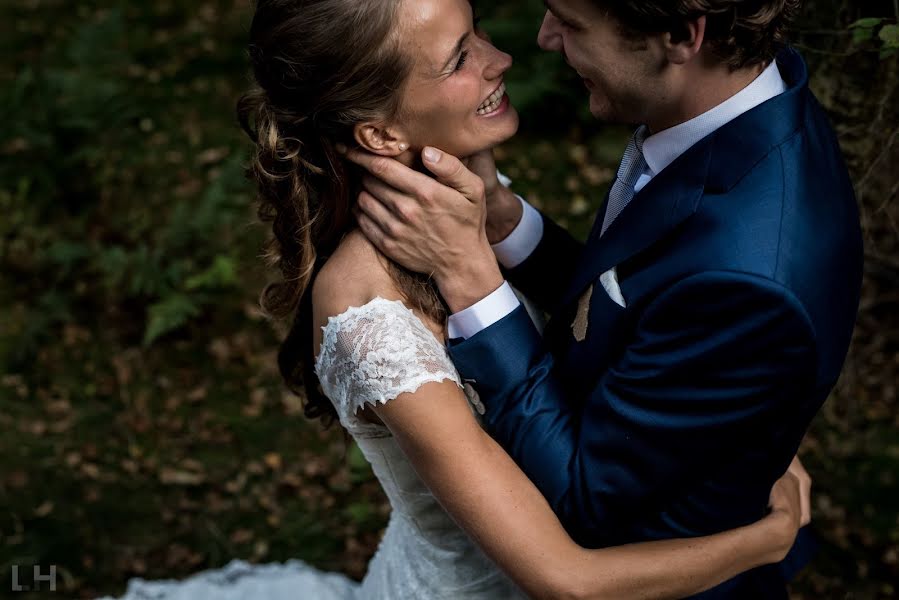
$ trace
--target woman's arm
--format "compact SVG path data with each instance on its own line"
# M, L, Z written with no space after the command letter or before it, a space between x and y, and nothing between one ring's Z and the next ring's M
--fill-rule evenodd
M499 445L477 425L465 397L456 385L446 382L425 384L416 393L403 395L374 409L380 419L388 426L415 469L450 515L527 594L536 598L677 598L697 594L754 567L781 561L793 543L799 527L801 510L798 480L790 473L772 490L772 514L753 525L702 538L651 542L598 550L586 550L574 544L542 495Z

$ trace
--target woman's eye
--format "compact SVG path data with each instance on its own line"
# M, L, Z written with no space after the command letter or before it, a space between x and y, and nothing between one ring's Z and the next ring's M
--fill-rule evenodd
M468 51L463 51L461 54L460 58L455 68L455 71L458 71L462 69L464 65L467 60L469 54Z

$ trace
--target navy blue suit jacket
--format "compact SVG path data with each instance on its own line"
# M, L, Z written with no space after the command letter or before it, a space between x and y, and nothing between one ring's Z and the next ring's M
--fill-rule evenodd
M788 467L808 426L837 380L849 346L859 301L863 258L859 218L853 190L832 127L808 87L805 63L791 48L777 57L789 89L703 139L650 181L604 235L582 245L547 218L541 245L522 265L507 273L509 280L552 315L543 338L521 308L467 341L451 340L450 353L463 378L474 383L486 407L485 426L538 486L575 540L589 547L708 534L750 523L765 515L771 485ZM702 597L786 598L783 565L753 570L709 592ZM571 332L578 298L594 284L586 339L578 343ZM597 278L616 265L626 309L609 299Z

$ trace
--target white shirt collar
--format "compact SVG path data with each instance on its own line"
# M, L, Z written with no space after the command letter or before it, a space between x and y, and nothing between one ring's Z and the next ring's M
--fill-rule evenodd
M788 88L782 77L776 62L772 63L749 85L731 98L703 114L688 121L648 137L643 144L643 153L652 177L658 174L699 141L736 118L772 98L785 92Z

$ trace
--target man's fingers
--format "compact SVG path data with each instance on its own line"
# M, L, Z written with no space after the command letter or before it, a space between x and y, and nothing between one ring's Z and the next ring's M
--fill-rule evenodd
M484 182L480 177L470 171L458 158L431 147L426 147L422 154L424 165L434 174L438 181L457 190L473 202L481 202L484 198Z
M376 198L390 211L398 218L404 222L408 222L413 205L418 203L415 200L373 176L370 175L363 178L362 184L365 191Z
M358 206L362 213L378 226L379 229L384 233L385 237L395 237L400 223L396 216L377 198L368 192L363 190L359 195Z
M393 158L379 156L362 150L348 150L344 155L347 159L364 168L375 177L383 181L399 191L411 193L418 189L425 189L429 185L433 185L433 181L425 175L407 167Z
M361 231L375 247L383 252L385 243L387 237L385 233L374 220L372 220L365 212L358 212L356 215L357 222Z

